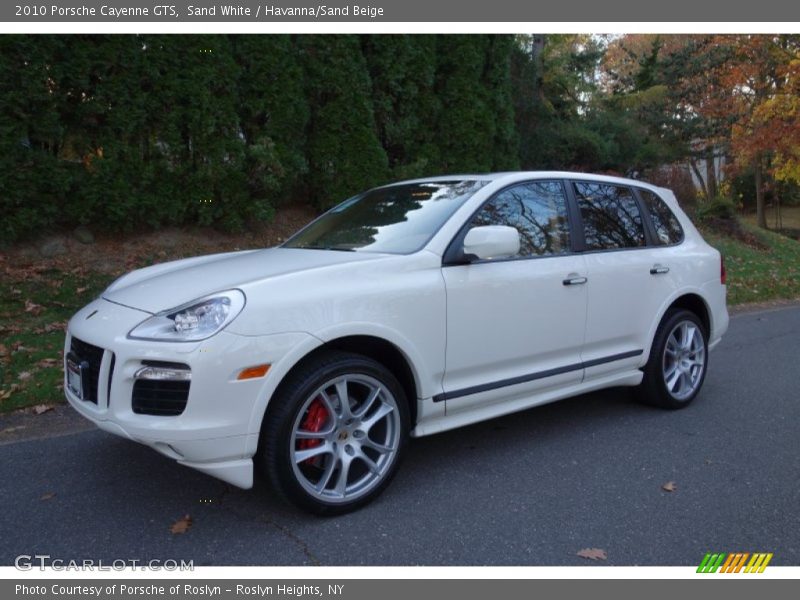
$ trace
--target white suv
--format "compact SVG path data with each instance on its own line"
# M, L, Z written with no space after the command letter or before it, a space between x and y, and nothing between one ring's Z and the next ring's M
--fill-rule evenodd
M529 172L439 177L405 182L369 190L331 209L279 247L193 258L144 268L123 276L70 320L65 351L65 392L72 407L103 429L150 446L179 462L246 489L252 486L254 469L265 472L275 488L301 507L319 513L340 513L368 502L385 488L398 466L408 437L427 435L609 386L637 386L642 400L666 408L684 408L698 394L706 373L709 352L728 328L724 266L720 254L704 242L669 190L626 179L560 172Z

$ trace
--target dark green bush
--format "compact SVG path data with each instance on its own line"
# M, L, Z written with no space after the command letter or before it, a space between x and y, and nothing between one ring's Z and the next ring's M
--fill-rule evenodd
M732 220L736 218L736 206L730 198L724 197L716 197L709 201L701 203L697 206L696 213L697 218L701 221L708 221L714 219Z

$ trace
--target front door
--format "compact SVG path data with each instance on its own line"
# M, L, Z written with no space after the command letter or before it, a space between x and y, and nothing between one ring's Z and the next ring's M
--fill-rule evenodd
M515 185L500 192L486 203L473 217L468 226L503 225L515 227L520 233L520 251L518 256L442 267L447 293L447 330L446 369L443 388L447 415L481 404L521 398L543 389L580 382L583 374L580 357L584 336L587 305L586 267L583 256L572 252L565 190L561 181L535 181Z

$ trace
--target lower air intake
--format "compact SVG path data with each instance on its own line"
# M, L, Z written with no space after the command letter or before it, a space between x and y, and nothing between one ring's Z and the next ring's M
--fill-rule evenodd
M134 413L159 416L177 416L183 413L187 404L190 386L190 381L176 381L146 380L142 379L134 382L132 398L132 409Z

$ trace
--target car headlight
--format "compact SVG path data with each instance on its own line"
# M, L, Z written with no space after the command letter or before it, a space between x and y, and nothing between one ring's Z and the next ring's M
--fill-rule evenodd
M189 342L204 340L216 334L231 322L241 311L245 304L245 295L237 289L213 294L184 305L157 314L145 320L129 332L128 338L161 341Z

